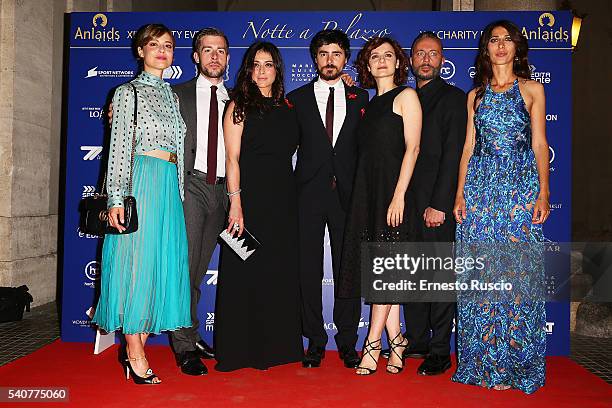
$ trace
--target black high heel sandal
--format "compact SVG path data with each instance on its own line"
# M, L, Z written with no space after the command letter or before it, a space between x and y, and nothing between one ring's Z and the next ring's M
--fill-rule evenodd
M152 369L148 368L146 372L144 377L141 377L136 373L131 365L131 361L146 360L146 356L141 356L143 357L129 358L125 359L124 364L126 371L126 380L130 379L130 372L133 378L134 383L139 385L146 384L158 384L162 381L153 381L160 378L156 375L155 375Z
M373 369L367 367L363 367L361 364L366 356L368 356L378 365L378 359L373 357L372 352L375 351L382 351L381 339L380 338L371 342L366 338L362 353L361 359L359 364L356 369L356 375L370 375L374 374L377 370L377 368ZM364 373L357 372L361 369L362 370L368 371Z
M401 336L401 330L393 339L389 341L390 354L392 353L399 357L403 365L400 367L390 364L391 354L389 358L386 368L387 373L392 374L399 374L403 370L404 366L405 359L403 355L403 352L408 345L406 338L402 338L402 340L396 343L396 339ZM399 353L395 350L400 347L403 347L402 353ZM398 371L390 371L389 368L391 367Z

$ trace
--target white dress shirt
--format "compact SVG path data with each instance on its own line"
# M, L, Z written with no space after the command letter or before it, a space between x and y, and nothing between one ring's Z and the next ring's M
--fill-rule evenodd
M333 133L333 139L332 146L336 146L335 145L346 115L346 102L345 89L343 81L339 80L333 85L331 85L318 78L314 85L314 92L322 122L325 127L327 104L330 92L330 87L334 87L334 110Z
M210 109L211 89L212 83L207 79L199 74L196 84L197 133L197 145L194 169L207 173L208 135ZM217 153L216 177L225 177L225 151L223 133L223 116L225 104L229 99L228 92L223 83L224 82L217 83L218 122L218 130Z

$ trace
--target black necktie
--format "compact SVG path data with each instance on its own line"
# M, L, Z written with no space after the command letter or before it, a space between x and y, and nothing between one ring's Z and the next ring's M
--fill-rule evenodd
M208 134L207 165L207 173L206 180L207 184L215 184L216 180L217 156L218 130L218 107L216 91L217 91L217 86L212 85L211 88L211 95L209 115Z
M330 92L328 98L326 110L326 116L325 125L328 137L331 144L333 145L333 133L334 111L334 87L329 87Z

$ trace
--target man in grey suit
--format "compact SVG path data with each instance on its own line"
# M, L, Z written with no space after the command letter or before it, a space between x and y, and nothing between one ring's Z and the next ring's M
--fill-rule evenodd
M182 372L189 375L204 375L208 370L199 358L214 358L214 350L203 341L198 333L199 323L197 308L201 295L200 286L205 275L220 232L223 228L227 209L227 192L225 184L225 153L222 124L222 120L225 104L229 99L228 92L223 83L223 79L229 59L229 43L224 33L214 28L206 28L199 31L194 38L193 51L193 58L198 68L198 76L187 82L173 86L174 92L178 95L181 114L186 124L187 130L185 140L185 188L184 211L188 240L189 262L191 289L191 311L193 327L175 330L171 335L172 345Z

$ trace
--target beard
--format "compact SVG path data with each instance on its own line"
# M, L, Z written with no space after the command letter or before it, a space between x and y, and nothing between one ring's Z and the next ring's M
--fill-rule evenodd
M205 76L209 78L218 78L222 77L224 73L226 68L225 66L215 69L210 69L204 66L200 66L199 68L201 73Z
M343 71L336 66L332 65L327 65L317 70L318 74L322 79L327 80L334 80L338 78L339 78ZM328 74L324 72L329 69L331 69L329 68L334 69Z
M430 80L435 78L439 76L441 68L441 66L436 67L432 65L428 64L423 64L425 65L422 65L418 68L413 70L413 73L416 78L420 80ZM421 74L419 70L421 70L419 69L426 66L431 68L431 70L429 74Z

